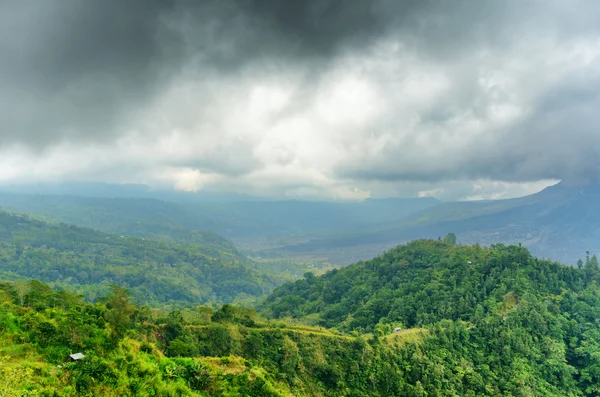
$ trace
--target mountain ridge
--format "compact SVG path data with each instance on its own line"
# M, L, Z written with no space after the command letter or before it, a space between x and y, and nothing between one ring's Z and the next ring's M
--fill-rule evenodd
M130 289L136 301L156 305L179 305L193 302L216 303L232 302L237 299L251 299L262 295L283 282L280 278L255 270L253 262L237 251L233 245L220 237L215 240L212 235L201 244L197 241L192 244L185 244L105 233L94 229L64 224L53 224L0 211L0 279L39 279L59 288L68 287L82 293L89 299L93 299L108 290L110 284L116 284Z
M600 208L597 204L600 200L600 187L596 185L575 186L559 183L534 194L518 198L502 200L471 201L443 203L410 214L401 221L381 224L372 230L359 231L347 236L332 237L328 239L317 239L283 248L291 252L318 252L336 247L365 246L365 255L375 255L400 243L421 238L437 238L452 232L457 234L460 242L467 243L477 243L488 245L496 243L515 244L521 243L532 250L535 254L574 265L576 261L584 256L586 251L600 254ZM374 245L379 252L368 249L369 244Z

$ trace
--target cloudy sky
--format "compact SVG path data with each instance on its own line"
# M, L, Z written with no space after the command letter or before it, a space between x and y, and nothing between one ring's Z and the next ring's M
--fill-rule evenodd
M0 181L5 183L66 180L138 183L188 190L228 190L267 196L348 199L368 197L432 195L444 199L502 198L530 193L561 179L578 183L597 180L600 163L600 2L569 0L444 1L408 0L355 1L329 0L291 1L269 0L160 1L142 0L0 0Z

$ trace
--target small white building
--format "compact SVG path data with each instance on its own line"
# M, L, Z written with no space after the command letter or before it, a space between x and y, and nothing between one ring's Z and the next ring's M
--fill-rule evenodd
M401 331L402 329L401 327L397 327L395 328L394 328L393 332L396 333Z
M73 353L75 354L70 354L70 356L71 360L76 361L80 360L86 357L81 353Z

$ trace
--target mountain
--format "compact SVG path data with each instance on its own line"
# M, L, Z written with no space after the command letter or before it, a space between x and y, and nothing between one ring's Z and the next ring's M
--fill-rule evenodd
M89 197L54 195L35 195L0 192L0 208L7 211L24 213L50 221L67 223L97 229L105 232L132 236L188 242L192 242L205 239L211 234L206 230L217 229L214 222L198 212L188 211L184 205L150 198L123 198ZM214 238L215 244L219 238Z
M62 224L52 224L0 211L0 279L39 279L50 283L54 286L72 289L82 293L90 300L108 291L109 285L116 284L130 289L136 301L155 305L215 302L220 303L261 296L283 281L278 278L253 269L256 265L239 253L231 243L213 234L198 233L194 244L180 244L106 233L91 229Z
M399 243L420 238L437 238L451 232L456 233L461 243L478 243L488 245L496 243L514 244L521 243L535 254L571 264L585 256L586 251L600 254L600 186L582 186L560 183L531 195L514 199L442 203L411 214L399 221L383 223L369 229L343 235L317 239L286 247L282 250L299 253L320 252L348 247L358 250L361 246L366 254L376 254Z
M459 242L489 245L494 243L521 244L537 255L572 264L587 254L600 252L600 185L574 185L562 182L529 196L505 200L492 200L443 203L431 198L399 199L368 199L361 202L352 202L281 200L171 201L145 197L83 197L79 196L18 194L0 191L0 209L25 213L48 220L75 224L112 233L164 240L191 242L207 237L198 235L198 231L209 231L226 237L253 257L284 258L299 258L305 261L323 261L339 265L344 265L375 256L400 243L415 239L442 237L451 232L458 236ZM110 184L108 192L136 192L141 195L148 187L116 187Z
M347 330L371 331L381 322L399 324L408 327L419 327L443 319L472 321L476 314L478 305L485 307L492 302L501 302L511 290L519 296L532 289L541 294L560 294L563 289L577 289L581 287L583 273L555 262L536 259L524 247L496 245L491 248L476 246L458 246L435 240L418 240L392 249L374 259L331 271L320 277L309 276L305 279L279 287L265 301L263 309L268 315L277 318L290 316L296 318L307 317L319 325Z
M85 197L81 196L28 194L0 191L0 207L7 211L24 213L50 221L58 221L98 229L106 232L150 238L189 242L198 238L196 231L210 231L229 238L246 250L259 252L256 256L280 255L276 248L329 236L338 236L349 231L366 230L383 222L398 221L413 213L436 205L440 202L434 198L401 199L368 199L361 202L316 202L292 200L208 202L179 202L139 197ZM336 255L325 255L332 258L335 263Z
M490 248L458 246L436 241L418 241L396 248L374 259L283 286L266 299L262 310L266 315L293 316L294 320L266 320L251 310L224 304L216 311L202 306L163 313L130 303L126 290L115 287L93 304L65 291L55 291L38 281L0 284L0 372L4 395L80 396L121 395L291 397L497 396L592 397L600 392L600 336L597 320L600 316L600 272L597 259L591 256L582 270L535 258L523 247L498 245ZM334 330L301 324L302 320L334 326ZM67 361L72 353L82 353L83 358Z

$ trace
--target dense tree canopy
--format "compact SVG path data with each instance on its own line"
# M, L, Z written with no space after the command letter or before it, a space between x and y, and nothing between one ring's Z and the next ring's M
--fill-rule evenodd
M522 247L497 245L490 248L475 246L458 246L441 241L421 240L397 247L374 259L331 271L321 277L309 278L285 285L275 290L266 300L263 305L264 312L276 318L308 316L320 325L348 330L372 331L378 323L401 324L408 327L428 325L444 319L469 321L480 315L494 312L498 306L530 294L541 296L559 294L566 289L580 291L598 276L591 257L583 272L557 263L532 257L528 251Z
M600 291L596 258L588 257L580 270L532 257L522 247L497 245L491 248L457 246L438 241L418 241L398 247L372 261L364 262L317 277L308 272L304 280L285 285L265 300L263 312L270 315L298 317L295 322L263 319L252 310L226 304L216 311L203 306L163 312L132 304L126 290L115 285L95 303L86 303L82 296L55 290L37 281L0 284L0 375L5 379L9 395L37 394L48 396L109 395L222 396L375 397L406 396L597 396L600 392ZM82 361L67 363L68 354L81 351L86 357ZM336 327L331 329L298 324L298 319Z
M181 303L231 302L235 300L261 296L280 283L279 278L254 269L254 264L238 253L232 245L219 238L187 244L178 244L104 233L90 229L61 224L55 225L20 216L0 212L0 279L39 279L58 287L64 287L81 292L90 300L108 292L110 283L130 289L135 300L146 304Z

